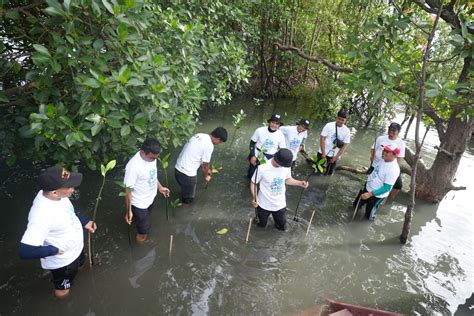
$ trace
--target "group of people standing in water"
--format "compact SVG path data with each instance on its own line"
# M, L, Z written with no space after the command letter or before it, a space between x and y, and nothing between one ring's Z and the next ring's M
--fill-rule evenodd
M22 259L40 259L42 268L51 272L56 297L63 297L69 294L70 288L79 268L84 262L83 228L93 233L97 228L96 224L75 211L69 199L82 181L82 174L68 171L62 167L54 166L45 170L38 178L39 191L29 212L27 228L20 242L19 254ZM310 125L309 119L303 118L294 125L283 126L281 115L273 114L268 120L268 125L256 129L250 140L248 158L249 164L247 175L250 183L251 203L257 212L254 221L259 227L266 227L270 214L278 231L286 229L286 185L308 188L308 181L292 178L292 171L299 151L304 151ZM128 162L125 168L124 184L125 188L125 220L128 225L135 223L137 231L136 238L137 243L144 243L148 236L152 225L150 215L157 192L168 198L170 190L158 181L157 160L161 151L161 144L155 139L149 138L144 141L139 150ZM389 194L392 198L401 187L400 169L399 164L405 153L405 143L397 137L402 126L392 122L388 128L388 134L378 137L371 148L370 157L371 164L367 181L354 202L354 206L366 204L366 218L374 220L379 206ZM214 146L227 142L227 130L222 127L217 127L210 133L198 133L191 137L180 153L175 166L175 178L181 189L181 201L183 205L190 205L195 197L198 171L200 168L205 182L210 182L212 175L210 164ZM326 124L320 134L320 145L317 158L326 160L325 175L334 174L337 162L345 152L350 142L350 130L345 124L348 118L348 111L340 110L335 121Z

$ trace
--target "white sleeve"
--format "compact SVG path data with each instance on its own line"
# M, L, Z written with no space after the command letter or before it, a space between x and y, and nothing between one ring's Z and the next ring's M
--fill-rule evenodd
M279 148L287 148L285 137L283 134L284 133L281 133L281 137L279 138L281 138L279 146Z
M345 130L348 132L343 136L345 136L343 142L347 144L351 143L350 142L351 135L350 130L347 126Z
M261 181L262 177L262 171L258 172L258 167L259 169L258 165L257 168L255 170L253 175L252 176L251 181L256 184L257 184Z
M391 170L385 175L384 180L384 185L385 183L387 184L394 185L400 174L400 170L399 168L394 168ZM396 166L398 167L398 165Z
M209 146L207 146L204 148L201 160L204 163L209 163L211 161L211 157L213 152L214 147L212 144Z
M400 150L400 155L399 153L398 158L404 158L405 156L405 149L406 147L405 142L402 141L401 143Z
M124 185L129 188L133 188L138 178L138 173L136 172L136 168L134 168L133 164L130 164L126 166L126 167L124 179Z
M21 240L21 244L22 243L33 246L43 246L45 240L47 236L50 229L49 225L51 221L45 221L38 218L32 217L29 218L27 228Z
M291 172L291 168L286 168L287 170L287 172L285 176L285 180L291 178L292 178Z
M324 137L330 136L329 135L331 132L331 128L330 124L332 123L328 123L324 126L323 130L322 130L320 135Z
M259 128L257 128L251 138L251 139L253 142L257 142L259 138Z

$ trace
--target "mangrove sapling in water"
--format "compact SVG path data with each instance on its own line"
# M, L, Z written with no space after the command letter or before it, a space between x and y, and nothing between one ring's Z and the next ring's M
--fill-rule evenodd
M317 155L313 155L312 160L315 162L311 164L312 170L308 177L307 176L306 182L309 182L310 178L314 175L312 174L318 173L323 174L325 171L324 166L326 162L326 158L322 158L318 160L318 159ZM294 214L293 220L297 222L299 220L298 215L298 211L299 207L305 188L302 188L300 194L295 211L295 216Z
M235 128L233 134L232 141L231 139L230 145L232 145L235 139L236 134L238 129L240 129L243 121L247 115L248 114L244 113L243 109L241 109L240 112L234 115L232 115L233 119L233 121L232 123Z
M127 192L132 192L134 188L130 187L126 187L124 183L120 181L116 181L115 183L120 187L122 188L121 193L120 191L119 196L124 197L127 195ZM127 225L128 234L128 238L130 249L131 252L132 250L132 244L131 229L130 227L131 223ZM126 210L126 218L131 218L132 216L132 210L131 199L128 204L128 208Z
M167 169L169 165L169 161L170 153L169 153L164 156L164 157L159 159L163 168L165 176L166 187L169 187L167 172ZM169 220L168 201L168 196L165 196L166 202L166 207L165 205L166 211L166 218L167 222Z
M211 164L211 166L209 170L211 175L211 176L215 174L220 173L218 172L224 168L222 167L216 167L215 165ZM207 189L210 181L208 182L206 182L205 189Z
M102 177L103 177L101 186L97 196L95 205L92 218L92 226L94 226L96 221L96 215L99 203L101 199L102 192L105 185L105 183L106 173L114 168L116 164L116 160L109 161L105 167L102 163L101 166L101 173ZM91 235L90 231L89 230L88 237L88 248L89 262L91 269L93 264L92 253L93 253Z

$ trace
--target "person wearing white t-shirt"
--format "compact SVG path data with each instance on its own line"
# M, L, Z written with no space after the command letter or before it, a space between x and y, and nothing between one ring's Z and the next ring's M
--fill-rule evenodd
M214 147L216 145L226 142L227 138L227 132L225 128L221 127L217 127L209 134L199 133L191 137L189 141L184 146L179 156L175 166L175 178L180 186L181 188L181 200L184 206L192 203L195 197L197 178L197 170L201 167L202 172L205 182L208 183L211 179L210 162Z
M285 141L288 149L292 152L293 158L292 167L294 167L297 158L298 152L304 150L304 143L308 135L307 131L309 127L309 120L304 118L299 121L293 126L281 126L279 129L285 137Z
M406 146L404 141L398 137L401 129L401 125L397 123L393 122L388 126L388 135L383 135L378 137L372 147L370 153L371 166L367 172L369 175L372 171L374 166L383 160L382 157L383 146L392 145L396 146L401 150L397 157L397 161L399 165L405 156L405 150ZM394 198L402 188L402 180L400 175L397 180L389 194L389 198Z
M266 227L269 215L272 215L275 223L275 227L279 230L285 230L286 218L286 185L299 186L304 188L308 188L308 182L292 178L290 169L293 159L293 154L289 149L283 148L278 151L272 158L264 164L259 165L250 182L250 189L252 196L252 206L256 208L257 220L257 226L262 227ZM256 185L259 184L259 191L256 195Z
M348 114L346 110L342 109L338 112L336 121L328 123L325 125L320 135L320 147L317 154L318 160L323 159L327 159L325 175L330 175L334 172L337 160L342 156L349 145L350 141L350 129L344 124L347 122Z
M34 200L28 216L28 223L27 228L20 242L19 255L21 259L40 259L42 268L51 272L56 296L61 297L68 295L74 279L80 266L84 264L83 241L83 227L94 234L97 227L94 222L88 220L85 216L75 213L74 208L69 199L75 191L75 187L79 186L82 180L82 174L70 172L63 168L55 166L47 169L38 178L39 191Z
M362 204L366 204L365 216L367 219L374 220L378 209L382 202L388 195L400 174L400 169L396 159L400 152L400 149L394 144L387 145L380 145L383 149L382 155L383 159L378 163L374 165L374 169L368 178L363 190L360 191L358 196L354 202L355 207L359 199L361 200Z
M137 230L136 239L137 243L142 243L146 240L150 230L151 224L150 214L153 207L153 203L158 191L165 197L169 197L170 190L162 185L158 179L157 174L157 159L161 150L161 145L156 139L148 138L143 143L140 149L129 161L126 166L124 179L125 191L125 201L126 211L125 220L127 224L131 225L133 218L135 221Z
M251 138L249 146L250 153L248 154L249 166L247 173L248 180L251 178L258 164L258 156L260 152L262 152L266 160L271 159L276 152L281 148L286 148L286 144L284 134L278 129L282 124L280 114L273 114L268 121L268 126L265 126L257 128Z

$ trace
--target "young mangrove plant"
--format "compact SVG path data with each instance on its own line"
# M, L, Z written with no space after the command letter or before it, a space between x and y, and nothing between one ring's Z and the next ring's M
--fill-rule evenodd
M170 152L163 157L159 159L164 171L166 187L169 187L167 171L168 165L169 167L169 162ZM166 218L167 222L169 220L168 201L168 196L165 197L166 201Z
M238 129L240 129L243 121L247 115L248 114L244 113L243 109L241 109L240 112L234 115L232 115L233 119L233 121L232 123L234 127L234 130L232 139L230 143L230 145L232 145L235 139L236 134Z
M218 172L224 168L222 167L216 167L215 165L211 164L211 166L209 170L211 174L211 176L215 174L220 173ZM209 184L209 182L207 182L205 186L205 189L207 189Z
M115 167L116 163L116 160L110 160L105 167L102 163L100 167L102 177L103 177L101 186L98 193L95 204L92 217L92 226L94 227L96 220L96 216L103 189L105 185L105 181L107 172L111 170ZM89 264L92 269L93 261L93 248L91 234L89 230L88 237L88 248Z

